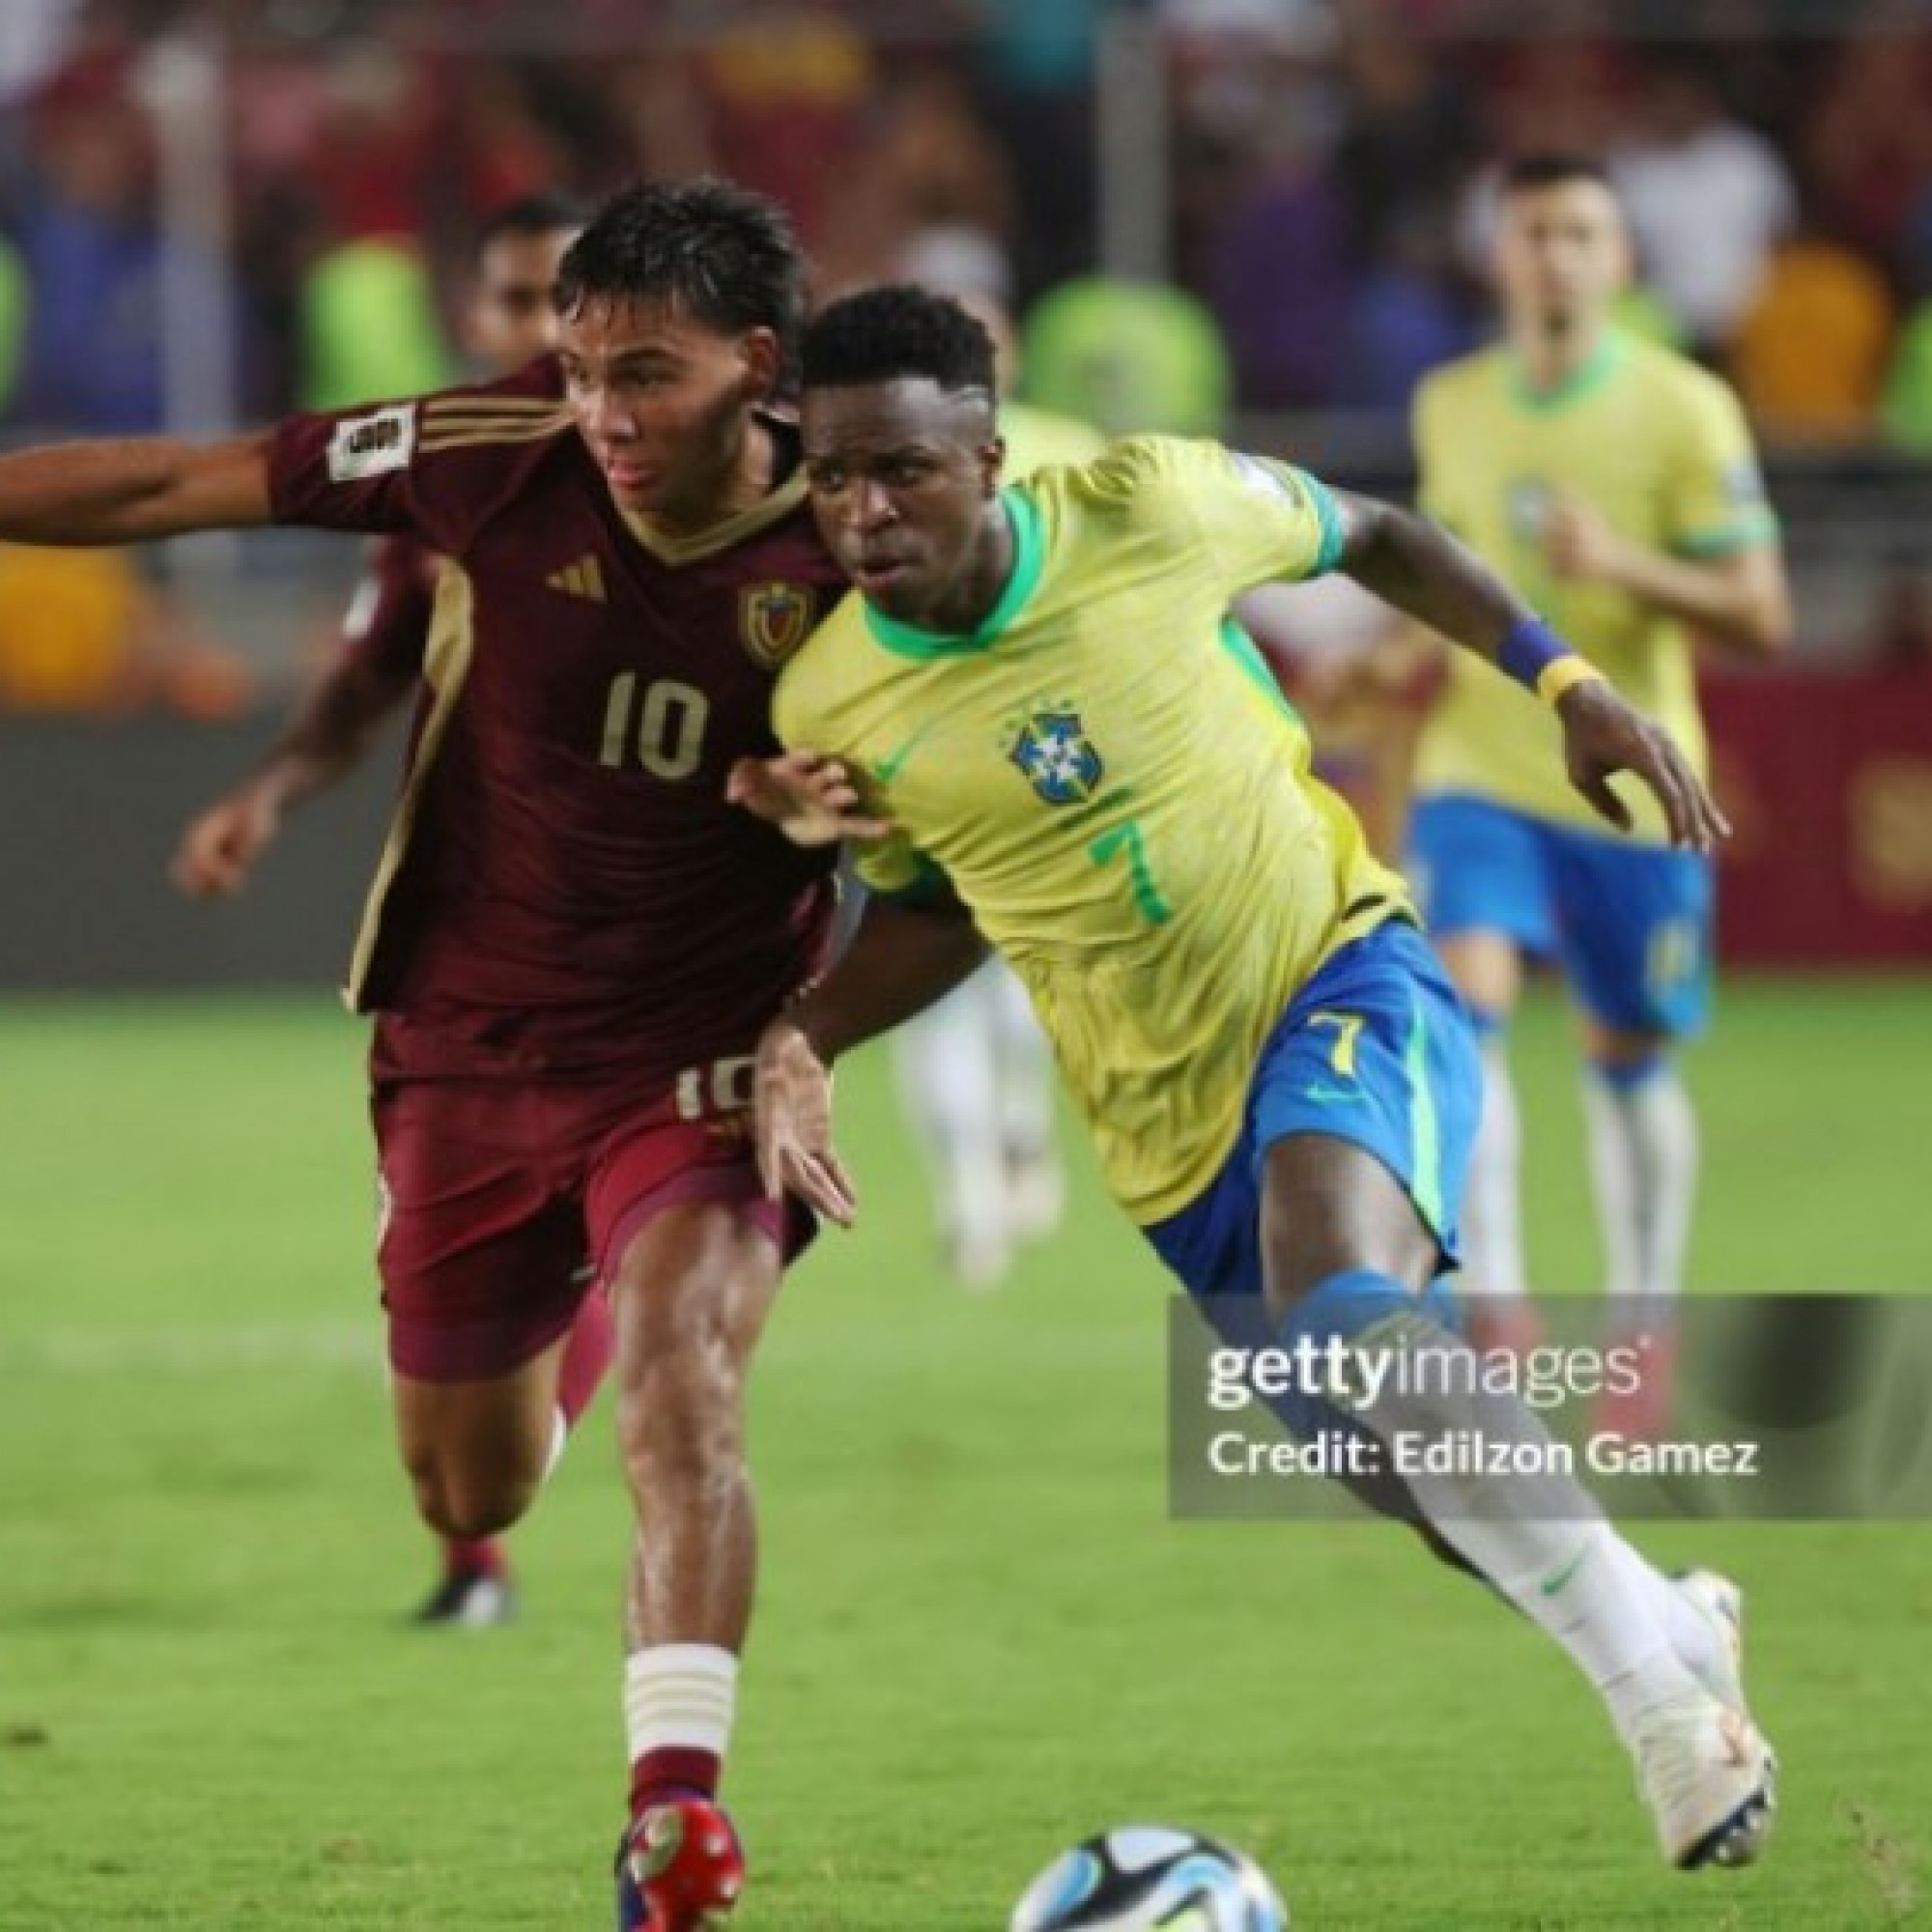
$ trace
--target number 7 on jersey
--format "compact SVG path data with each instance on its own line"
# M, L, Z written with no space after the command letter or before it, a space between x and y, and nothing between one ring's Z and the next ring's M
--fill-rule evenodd
M1137 820L1129 819L1093 838L1087 849L1093 863L1103 867L1123 850L1126 856L1129 885L1135 908L1148 924L1163 924L1173 916L1172 907L1163 897L1153 878L1146 851L1144 836Z

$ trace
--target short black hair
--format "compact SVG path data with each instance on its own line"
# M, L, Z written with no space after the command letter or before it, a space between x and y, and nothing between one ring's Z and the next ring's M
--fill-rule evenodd
M1512 158L1503 168L1501 185L1505 195L1582 183L1597 185L1615 195L1615 186L1605 163L1598 157L1579 152L1535 151Z
M809 388L856 386L909 377L926 377L948 391L980 389L991 399L995 393L995 348L983 325L952 298L914 285L895 284L867 289L829 305L808 326L803 346L804 384Z
M560 190L543 190L524 195L495 208L477 225L471 250L478 260L495 242L505 237L533 239L564 230L582 230L591 216L587 206L578 198Z
M557 311L569 316L589 301L629 300L674 305L698 324L724 335L761 327L773 330L788 356L796 340L804 304L804 262L788 219L776 201L714 178L629 186L606 202L562 258L555 292Z

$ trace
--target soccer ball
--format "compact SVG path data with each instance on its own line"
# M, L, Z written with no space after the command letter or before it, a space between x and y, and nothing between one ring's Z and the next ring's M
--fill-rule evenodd
M1114 1830L1091 1838L1057 1857L1030 1885L1012 1912L1009 1932L1287 1932L1288 1910L1266 1875L1246 1856L1207 1836L1171 1828L1140 1826Z

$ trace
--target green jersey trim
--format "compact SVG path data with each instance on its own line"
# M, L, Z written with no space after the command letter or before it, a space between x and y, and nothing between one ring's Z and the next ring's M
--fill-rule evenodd
M1342 555L1346 540L1346 532L1340 509L1329 487L1309 471L1297 468L1294 473L1309 497L1317 515L1321 531L1321 539L1317 556L1308 574L1310 578L1323 576L1332 571Z
M1698 559L1719 558L1776 542L1779 536L1779 525L1776 516L1769 510L1760 510L1728 525L1694 533L1679 541L1674 548L1679 555Z
M1435 1111L1429 1067L1427 1026L1419 1005L1411 1009L1410 1027L1405 1049L1405 1068L1408 1082L1409 1118L1414 1179L1413 1192L1416 1208L1433 1232L1446 1226L1440 1125Z
M1511 353L1507 358L1509 391L1519 406L1534 413L1548 413L1579 401L1601 389L1628 359L1628 345L1613 331L1605 331L1589 356L1566 377L1548 389L1533 386L1520 358Z
M1264 692L1275 706L1299 726L1306 728L1299 713L1283 692L1253 639L1233 616L1224 616L1219 633L1221 643L1247 676Z
M972 654L989 648L1011 624L1037 586L1045 567L1045 542L1038 510L1028 495L1011 486L999 495L1014 541L1014 561L1009 577L991 611L973 634L962 636L935 633L893 618L865 602L865 621L874 640L901 657L923 661Z

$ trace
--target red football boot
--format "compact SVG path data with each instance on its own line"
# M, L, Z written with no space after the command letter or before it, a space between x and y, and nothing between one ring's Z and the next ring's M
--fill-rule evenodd
M711 1932L725 1925L744 1889L746 1869L742 1848L727 1813L712 1801L696 1796L651 1804L633 1821L620 1844L616 1868L619 1932Z

